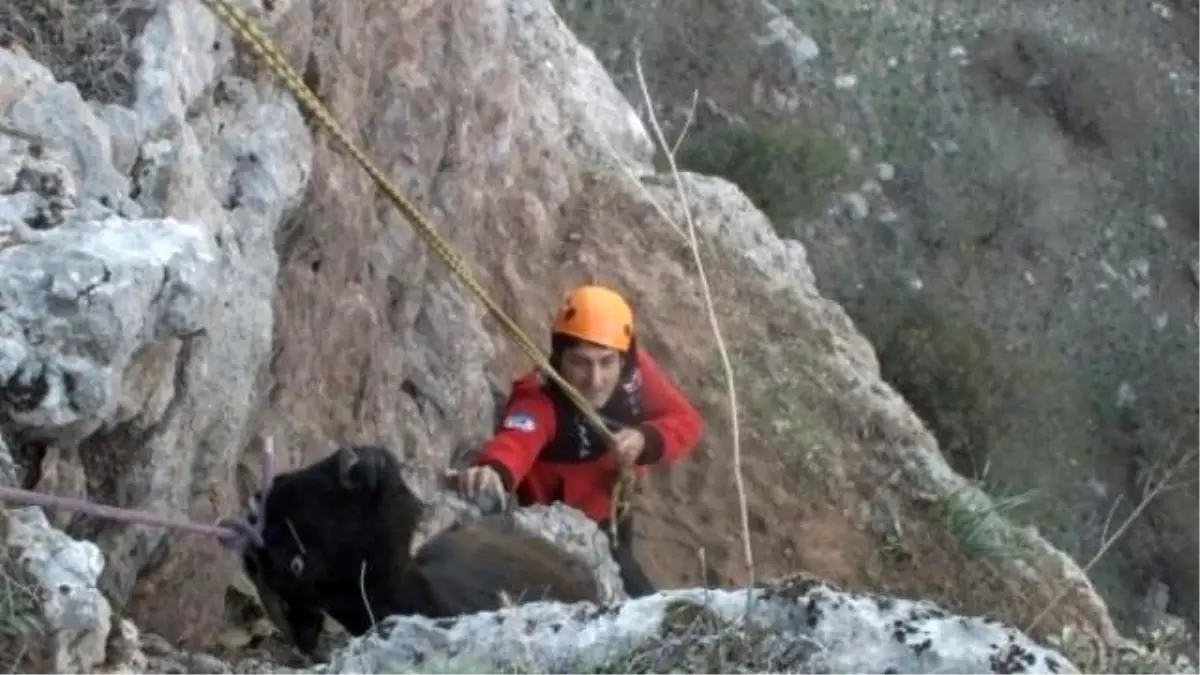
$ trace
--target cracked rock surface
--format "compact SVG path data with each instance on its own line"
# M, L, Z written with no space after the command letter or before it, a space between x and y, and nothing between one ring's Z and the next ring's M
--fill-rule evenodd
M96 586L103 564L103 553L91 542L74 540L51 526L39 508L23 508L7 512L0 510L0 574L4 575L5 605L4 630L0 637L0 665L8 668L25 660L29 672L91 672L106 659L106 643L112 619L110 606ZM13 637L23 627L22 633L37 635L34 645ZM44 629L40 636L29 629L32 625ZM37 597L36 606L24 601ZM5 453L0 443L0 455Z
M129 106L86 102L73 84L56 82L47 69L19 52L0 49L0 79L6 83L7 123L20 134L0 134L0 420L24 483L36 489L164 515L210 521L236 510L235 469L247 441L258 372L271 353L276 266L275 227L299 203L312 154L308 134L293 102L272 87L256 88L235 76L217 77L217 65L226 63L230 52L211 49L216 21L199 3L166 3L154 11L137 45L143 56L137 95ZM99 584L117 609L138 618L154 617L159 629L182 641L212 631L222 619L223 593L234 561L214 540L167 534L160 529L52 513L52 523L98 544L106 558ZM206 47L179 51L208 35ZM187 115L199 105L204 115Z
M393 618L381 624L378 634L353 640L326 664L309 672L330 673L417 671L435 666L453 672L603 672L1065 673L1079 672L1057 652L1039 646L1019 631L988 620L949 614L931 603L841 591L819 583L794 579L755 589L750 622L744 622L747 597L743 591L693 589L663 592L606 609L587 604L538 603L452 620Z

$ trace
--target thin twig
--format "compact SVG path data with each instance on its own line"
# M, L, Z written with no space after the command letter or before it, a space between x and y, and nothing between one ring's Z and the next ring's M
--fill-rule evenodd
M641 65L640 47L634 46L634 67L653 130L662 150L666 153L670 169L683 210L689 244L697 270L700 283L704 296L707 314L722 362L726 378L732 428L733 470L740 514L744 556L746 560L748 576L746 607L748 617L752 607L755 582L755 570L750 535L747 501L741 466L740 428L737 398L732 367L716 313L710 287L701 257L694 220L690 210L688 196L682 182L671 146L666 140L654 110L654 105L647 88ZM694 114L697 97L693 97L694 104L689 117Z
M1166 469L1161 475L1161 479L1156 482L1152 478L1148 478L1141 500L1112 536L1103 541L1097 552L1081 570L1086 576L1103 557L1132 524L1145 510L1153 500L1168 488L1174 475L1194 460L1200 452L1199 448L1181 455L1176 463ZM1035 617L1024 630L1026 634L1030 633L1066 595L1071 590L1065 584Z
M606 148L628 179L642 189L643 196L651 203L662 219L678 233L680 237L686 240L687 236L682 227L670 216L662 205L641 183L640 179L618 154L606 137L601 133L600 138Z
M372 630L376 627L377 623L366 592L365 585L365 577L367 566L365 559L360 566L360 575L359 584L360 596L369 617Z
M684 124L677 137L675 142L670 151L670 155L673 159L677 155L679 148L686 136L694 120L699 101L698 96L698 89L693 91L693 96L688 115L685 120Z
M1115 515L1118 505L1121 503L1123 495L1118 494L1111 507L1105 520L1101 533L1100 540L1104 541L1107 539L1112 520Z

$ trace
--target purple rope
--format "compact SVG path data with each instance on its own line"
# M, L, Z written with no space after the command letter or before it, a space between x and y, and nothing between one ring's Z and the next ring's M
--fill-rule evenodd
M262 520L260 515L255 525L241 519L224 518L213 524L161 516L144 511L114 507L76 498L57 496L19 488L0 486L0 502L16 503L52 509L64 509L119 522L164 527L182 532L216 537L227 548L242 553L249 545L262 546ZM274 460L273 441L269 436L265 442L265 448L262 471L260 478L260 491L263 503L274 476Z

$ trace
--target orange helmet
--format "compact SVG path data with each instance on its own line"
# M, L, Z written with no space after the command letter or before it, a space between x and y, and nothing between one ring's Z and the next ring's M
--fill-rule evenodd
M558 312L553 324L553 332L574 337L622 352L629 350L633 336L633 313L629 304L619 293L604 287L593 285L585 285L575 289L568 294Z

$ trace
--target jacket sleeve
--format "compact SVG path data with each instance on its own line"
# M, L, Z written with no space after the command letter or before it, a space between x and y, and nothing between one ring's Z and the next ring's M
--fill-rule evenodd
M504 415L499 428L477 455L475 465L490 466L500 474L506 490L510 491L522 481L547 443L554 437L556 417L552 402L541 389L536 376L529 376L516 382L504 408Z
M658 365L643 351L639 351L639 366L643 383L644 422L638 427L645 437L646 445L637 463L643 465L676 462L693 451L704 432L704 423L699 413L676 387Z

